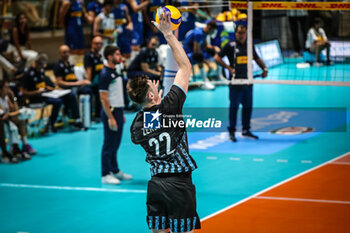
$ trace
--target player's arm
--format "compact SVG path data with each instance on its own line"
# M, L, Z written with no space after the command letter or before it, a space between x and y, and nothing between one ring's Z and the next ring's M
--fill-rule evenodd
M150 2L150 0L144 0L144 1L140 3L140 5L137 4L136 0L127 0L127 1L131 7L131 8L134 12L138 12L146 7Z
M129 11L127 7L125 7L126 18L128 23L127 22L126 28L132 31L133 29L133 23L131 19L131 17Z
M167 15L167 17L161 17L159 21L159 25L157 27L163 34L168 43L171 48L174 57L176 62L179 67L179 69L177 73L175 78L174 83L175 84L179 86L183 89L186 94L187 94L189 81L191 73L191 64L182 46L175 36L172 32L172 26L170 18L170 15Z
M82 1L82 9L83 15L88 24L92 24L94 21L94 16L93 16L87 12L86 8L85 7L85 3L86 2Z
M154 75L160 76L161 74L161 72L154 70L150 69L149 65L148 64L148 63L141 62L141 68L143 72L150 73Z
M152 23L148 16L147 12L147 8L146 8L142 10L143 20L144 24L148 26L149 28L150 29L151 29L153 33L156 33L157 31L157 29Z
M59 20L60 25L64 28L65 28L65 21L66 15L70 7L70 2L66 0L65 1L64 0L60 9Z
M227 52L229 49L228 45L229 46L230 46L228 42L224 47L220 53L215 54L214 59L217 63L218 64L225 68L229 70L232 75L235 73L235 69L233 68L229 65L225 63L222 59L222 57L227 56Z

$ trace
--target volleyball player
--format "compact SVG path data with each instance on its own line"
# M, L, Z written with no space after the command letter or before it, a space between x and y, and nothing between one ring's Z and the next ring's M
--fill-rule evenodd
M172 27L169 15L167 17L162 17L157 28L161 31L171 48L175 59L179 67L173 85L167 95L161 100L162 91L158 91L159 82L150 81L148 77L144 75L136 77L128 82L127 89L129 97L135 102L142 105L143 109L136 116L131 127L131 139L136 144L140 144L147 153L146 162L150 163L151 167L151 179L148 184L147 199L147 222L149 227L153 233L179 232L194 232L194 229L200 229L200 222L196 210L196 205L195 188L192 182L191 172L197 168L196 163L189 153L186 129L178 127L169 128L161 127L157 129L144 129L143 116L147 114L153 114L152 118L157 119L162 114L176 115L178 116L182 114L182 108L185 101L188 88L189 79L191 74L191 65L181 45L172 32ZM183 120L182 116L174 120Z

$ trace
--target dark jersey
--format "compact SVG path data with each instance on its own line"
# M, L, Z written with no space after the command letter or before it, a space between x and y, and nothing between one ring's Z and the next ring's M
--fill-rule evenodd
M62 80L68 82L76 82L77 80L76 76L74 72L74 65L73 65L68 62L68 64L66 64L61 60L55 64L55 65L53 70L56 77L62 77Z
M182 109L186 96L186 95L182 89L176 85L173 85L168 93L164 98L159 105L155 105L150 108L146 108L139 112L137 114L131 126L131 138L133 143L141 145L147 153L146 160L151 166L151 176L162 173L181 173L190 172L196 169L197 166L194 160L189 153L187 135L185 128L167 127L161 127L157 129L144 129L144 116L151 113L161 113L160 120L162 119L162 116L177 115L177 120L183 120L182 116Z
M144 47L131 63L128 69L128 71L142 71L141 64L142 63L147 63L151 69L155 69L157 64L158 64L158 54L156 50L149 49L145 48Z
M30 67L24 74L21 80L21 86L28 91L35 91L41 89L45 89L46 87L51 85L47 85L47 79L45 76L45 72L43 68L39 71L36 70L32 67ZM35 96L30 96L30 101L33 102L38 102L42 100L41 95L33 95Z
M96 54L90 50L90 51L85 54L84 59L84 67L85 69L89 67L92 69L92 79L91 81L93 85L97 85L98 83L99 75L104 66L103 63L103 59L101 54Z
M248 78L247 55L247 44L248 43L242 44L237 41L232 41L234 42L227 43L221 51L220 52L218 56L223 57L227 56L229 60L230 66L235 69L235 79L246 79ZM258 61L259 57L257 53L253 45L253 59Z

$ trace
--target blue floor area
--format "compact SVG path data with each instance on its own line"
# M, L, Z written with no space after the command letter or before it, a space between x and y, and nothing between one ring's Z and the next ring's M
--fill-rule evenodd
M38 154L29 161L18 164L0 164L0 232L43 232L47 233L70 232L115 232L144 233L149 232L146 223L146 196L147 182L150 177L149 168L145 161L145 154L141 147L132 144L129 129L135 113L128 113L118 156L119 163L122 170L133 175L134 179L119 186L101 185L100 155L103 133L101 124L94 124L87 132L63 132L36 139L31 139L30 143L38 150ZM264 131L257 132L261 139L257 142L239 138L237 143L230 143L225 132L204 133L200 132L188 133L190 145L215 136L214 146L208 146L206 150L195 148L190 150L199 167L193 174L193 179L197 189L198 207L198 215L202 218L275 184L345 153L350 151L350 126L327 121L323 124L330 126L325 130L296 136L272 135ZM254 86L254 106L260 108L296 108L300 109L317 108L346 108L346 123L350 118L350 87L271 85L259 84ZM193 90L189 93L184 107L228 107L228 87L218 87L215 91ZM319 115L307 115L313 121L322 123L322 119L318 119ZM253 115L254 120L263 116L256 111Z

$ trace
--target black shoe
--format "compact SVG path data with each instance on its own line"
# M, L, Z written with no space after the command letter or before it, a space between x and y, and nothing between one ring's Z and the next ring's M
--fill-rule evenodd
M327 60L326 63L327 67L328 66L335 64L330 60Z
M4 163L17 163L19 162L18 158L14 156L7 151L4 151L2 155L2 157L1 161Z
M235 136L235 132L231 133L230 134L230 140L233 142L237 142L237 138Z
M257 140L258 138L259 140L259 137L253 134L248 130L243 130L242 132L242 136L245 137L246 137Z

